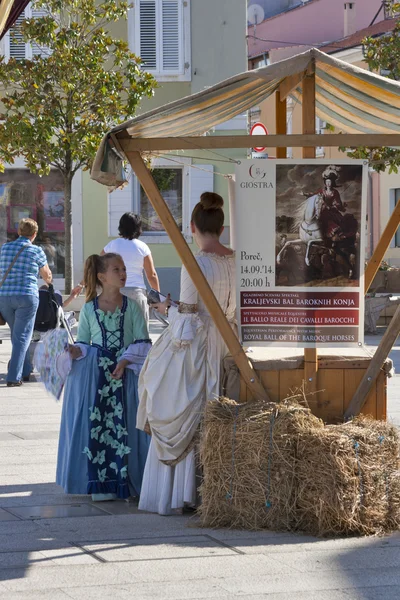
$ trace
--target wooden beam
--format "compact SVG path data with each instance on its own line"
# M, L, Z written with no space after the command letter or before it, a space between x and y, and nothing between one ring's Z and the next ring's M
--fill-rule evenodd
M127 139L117 132L115 136L124 152L137 151L153 151L214 149L247 148L265 145L265 136L236 135L200 136L195 137L133 138ZM330 147L353 147L366 146L379 148L383 146L400 147L400 134L331 134L327 135L321 134L310 133L306 134L278 135L268 135L268 147L317 147L321 146Z
M371 258L369 260L365 272L365 280L364 287L365 293L367 293L379 268L381 263L400 224L400 202L397 202L394 210L383 232Z
M369 365L344 415L344 419L348 419L359 414L366 401L367 397L379 374L381 369L391 350L400 332L400 305L396 311Z
M287 130L287 108L286 97L282 98L281 94L278 89L275 93L275 102L276 114L275 118L276 124L276 134L286 134ZM287 152L285 147L276 147L276 157L279 159L286 158Z
M302 102L302 128L303 134L315 134L316 120L315 95L315 73L313 71L303 79L302 84L303 99ZM306 348L304 351L304 377L307 389L312 392L317 392L318 353L316 348ZM316 153L314 146L304 146L302 152L303 158L315 158Z
M342 357L332 358L320 357L318 361L319 366L319 370L326 369L367 369L370 363L370 358L354 358L354 361L350 358L345 359L344 361Z
M213 321L220 333L238 367L239 371L249 390L252 397L259 400L269 400L268 395L261 384L256 373L242 348L238 339L215 297L196 260L177 225L154 180L151 173L138 152L129 152L127 157L147 196L175 247L192 280L207 308Z
M280 94L281 100L285 100L293 90L297 88L304 78L306 73L306 71L299 73L285 77L285 78L279 86L278 90Z

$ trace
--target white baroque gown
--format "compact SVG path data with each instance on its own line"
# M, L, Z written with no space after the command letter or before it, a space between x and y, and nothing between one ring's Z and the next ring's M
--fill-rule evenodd
M195 461L193 444L206 400L218 396L220 392L221 363L228 350L188 274L186 269L182 266L181 279L180 312L174 307L169 310L170 324L152 348L145 362L139 378L139 405L137 423L138 429L145 429L147 421L152 431L152 439L145 467L139 505L139 509L164 515L170 514L186 504L193 505L196 499ZM229 322L235 327L236 303L234 254L221 257L212 253L199 252L196 259Z

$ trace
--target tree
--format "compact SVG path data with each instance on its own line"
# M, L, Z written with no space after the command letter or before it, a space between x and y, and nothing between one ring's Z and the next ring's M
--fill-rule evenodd
M141 68L141 60L129 50L128 42L111 37L108 29L111 24L127 17L128 3L122 0L37 0L33 2L34 8L45 9L46 16L24 20L21 27L24 42L28 42L41 49L41 53L30 60L0 59L0 103L4 106L0 111L0 161L12 163L17 156L23 156L30 171L40 176L48 174L51 168L57 169L62 175L64 183L65 258L65 292L69 292L72 286L71 203L71 189L73 177L79 169L88 170L103 136L111 127L132 117L141 99L152 95L155 85L155 79Z
M394 29L388 34L376 38L368 37L363 40L364 50L364 59L368 66L372 71L379 72L383 70L388 78L396 80L400 80L400 18L396 23ZM349 149L341 148L342 151L346 151L349 157L367 159L374 170L378 172L385 171L387 167L389 174L393 172L397 173L400 165L400 149L385 147L378 148L360 147L351 151L347 151ZM386 7L394 17L400 13L400 3L394 3Z

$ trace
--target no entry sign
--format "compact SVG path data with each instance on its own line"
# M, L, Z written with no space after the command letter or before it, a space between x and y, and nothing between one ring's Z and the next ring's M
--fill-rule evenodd
M264 124L260 122L257 122L252 126L250 131L250 135L268 135L268 131ZM252 149L256 152L260 152L260 153L265 151L266 147L255 147Z

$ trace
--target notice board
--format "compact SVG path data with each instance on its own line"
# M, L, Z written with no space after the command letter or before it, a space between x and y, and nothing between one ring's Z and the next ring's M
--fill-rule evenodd
M242 161L236 166L235 201L235 224L238 322L240 339L246 345L313 347L351 346L363 344L364 284L364 262L366 231L367 161L345 159L333 162L319 159L287 160L254 159Z

